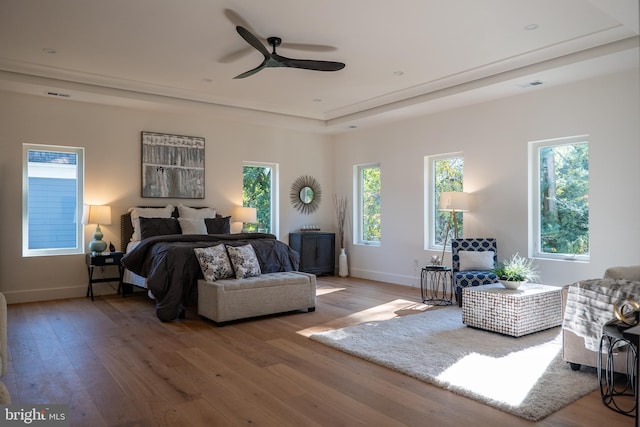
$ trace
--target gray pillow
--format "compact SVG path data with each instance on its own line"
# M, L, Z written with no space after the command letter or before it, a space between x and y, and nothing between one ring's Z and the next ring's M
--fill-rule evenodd
M218 216L215 218L205 218L205 223L207 230L207 234L230 234L230 222L231 216L224 217Z
M177 220L174 218L151 218L139 217L141 239L145 239L151 237L163 235L181 234L181 230Z

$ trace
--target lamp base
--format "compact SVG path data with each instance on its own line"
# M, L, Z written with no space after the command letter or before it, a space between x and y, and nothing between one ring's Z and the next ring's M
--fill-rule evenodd
M107 243L101 240L93 240L89 243L88 247L91 252L97 253L101 253L105 251L107 247Z
M91 252L97 253L101 253L105 251L107 247L107 243L102 240L103 236L99 225L97 225L96 230L93 236L93 240L89 243L88 247Z

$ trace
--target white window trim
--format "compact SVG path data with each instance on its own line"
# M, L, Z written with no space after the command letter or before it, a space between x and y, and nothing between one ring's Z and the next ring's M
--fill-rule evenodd
M51 256L80 254L84 253L84 226L81 221L84 207L84 148L34 144L23 144L23 165L22 208L22 249L23 257ZM28 199L29 178L28 169L28 153L30 150L72 153L77 155L77 162L76 211L76 248L51 249L28 249L29 242Z
M539 149L543 147L576 144L574 143L585 142L589 143L589 135L579 135L575 136L535 141L529 142L529 204L529 223L528 227L529 241L529 257L542 259L589 262L590 255L553 254L551 253L541 252L539 235L541 218L540 217L539 207L541 202L540 198L539 183L540 168Z
M434 209L437 204L435 198L435 161L459 157L464 159L463 152L452 152L443 154L424 156L424 194L423 198L424 204L423 208L425 213L424 218L424 250L434 250L443 251L443 245L435 243L435 216ZM451 244L449 239L445 248L451 251Z
M362 227L362 206L363 202L362 187L362 176L361 172L363 169L374 168L381 168L381 163L370 163L366 164L355 165L353 169L354 195L353 199L357 201L357 209L353 209L353 224L356 224L353 228L353 241L355 245L374 246L381 246L382 235L380 241L376 241L364 240L362 237L363 232Z
M245 166L254 167L268 167L272 169L271 180L271 198L270 202L271 206L271 222L270 226L272 234L279 238L279 164L266 162L246 161L242 161L243 171Z

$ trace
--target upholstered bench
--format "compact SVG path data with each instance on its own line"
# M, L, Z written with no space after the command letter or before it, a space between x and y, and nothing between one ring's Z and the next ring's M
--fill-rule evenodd
M288 272L268 273L253 277L221 279L211 282L202 279L198 281L198 314L219 324L234 320L305 309L310 312L315 311L316 299L316 275L295 271Z

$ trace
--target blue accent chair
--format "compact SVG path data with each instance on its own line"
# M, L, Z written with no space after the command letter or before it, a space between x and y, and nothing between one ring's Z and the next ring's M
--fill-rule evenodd
M452 265L453 283L459 307L462 307L462 291L463 287L484 285L498 282L497 276L492 272L488 270L480 270L460 271L460 262L459 251L494 251L493 262L495 267L497 263L497 243L495 238L459 238L452 240L451 246L452 250Z

